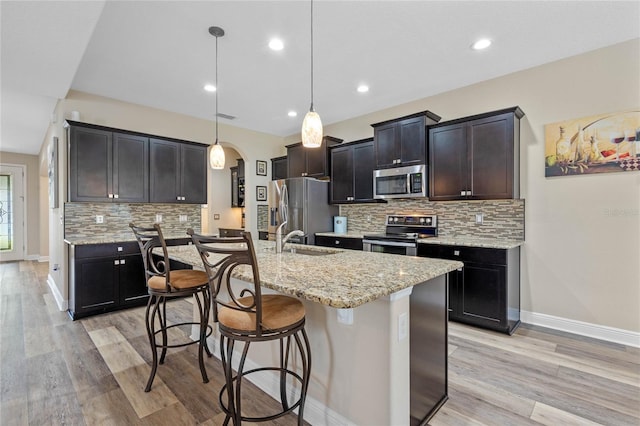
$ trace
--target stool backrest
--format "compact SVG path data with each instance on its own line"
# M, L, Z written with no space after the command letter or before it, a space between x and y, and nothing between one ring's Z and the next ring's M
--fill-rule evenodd
M196 234L190 227L187 231L191 238L202 259L204 268L209 277L214 305L214 320L217 321L217 305L255 315L255 328L253 332L261 336L262 310L262 299L259 273L254 246L250 232L243 232L240 237L216 237ZM231 277L233 270L242 265L248 266L248 270L242 270L242 281L251 281L253 284L252 288L234 289L231 284ZM230 300L226 303L217 296L222 288L226 288Z
M145 278L147 283L150 278L157 276L165 278L165 292L171 292L172 288L170 284L170 263L166 243L160 225L156 223L151 227L141 227L137 226L133 223L128 224L134 233L142 254L145 271ZM161 247L163 253L159 253L160 250L154 250Z

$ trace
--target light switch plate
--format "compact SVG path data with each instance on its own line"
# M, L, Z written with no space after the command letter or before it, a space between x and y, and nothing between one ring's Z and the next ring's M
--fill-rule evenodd
M102 215L96 215L96 222L97 224L101 224L104 223L104 216Z
M475 223L478 224L483 224L484 216L484 214L482 213L477 213L475 216Z
M161 223L162 221L162 214L156 214L155 221L157 223Z
M401 341L407 338L408 332L408 324L407 313L405 312L398 316L398 341Z
M187 215L182 214L180 215L179 216L179 221L182 222L186 222L188 219Z

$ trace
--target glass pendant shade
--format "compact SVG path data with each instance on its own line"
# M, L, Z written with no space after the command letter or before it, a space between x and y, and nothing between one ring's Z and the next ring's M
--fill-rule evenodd
M212 169L223 169L225 164L225 156L224 151L221 145L219 145L217 141L212 147L210 151L210 165Z
M301 131L302 143L304 147L316 148L321 146L323 137L323 129L320 117L315 111L311 110L305 116L303 122Z

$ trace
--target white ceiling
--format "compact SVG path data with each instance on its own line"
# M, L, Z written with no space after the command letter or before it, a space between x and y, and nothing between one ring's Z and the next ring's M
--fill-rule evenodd
M310 104L310 5L308 1L4 1L0 2L2 33L0 151L38 154L57 99L72 89L211 120L214 114L214 95L203 91L204 83L214 83L215 59L215 39L207 31L211 25L221 26L227 34L219 40L219 112L238 117L232 121L220 119L227 124L282 136L295 135ZM325 125L630 39L640 37L640 2L582 1L466 1L314 1L315 107ZM468 46L479 37L489 37L495 42L487 51L473 52ZM278 53L266 47L271 36L282 37L286 47ZM358 83L367 83L371 89L367 94L356 93ZM296 118L287 117L289 109L299 112Z

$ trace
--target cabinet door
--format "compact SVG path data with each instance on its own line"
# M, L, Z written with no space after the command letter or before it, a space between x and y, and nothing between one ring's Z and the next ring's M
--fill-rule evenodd
M180 144L180 191L179 196L183 197L182 202L194 204L207 204L207 147L187 144Z
M389 123L389 124L378 126L374 128L374 137L376 164L377 168L387 168L396 166L396 160L400 158L396 148L397 128L398 130L396 123Z
M118 133L113 133L113 184L114 198L121 202L149 202L149 141L147 137L137 136Z
M287 149L288 165L288 177L292 178L295 177L299 177L303 176L306 171L306 154L305 149L301 144L297 144Z
M235 166L230 168L231 180L231 207L239 207L238 194L238 168L239 167Z
M288 177L287 172L287 156L280 157L271 159L272 169L271 179L274 180L285 179Z
M327 172L327 143L326 139L323 139L321 146L317 148L304 148L306 151L306 172L308 177L315 177L317 178L326 176Z
M349 202L354 195L353 176L354 163L353 160L353 146L346 146L344 147L336 148L331 151L331 170L330 193L330 203L335 204Z
M150 202L163 203L172 203L177 202L180 190L180 148L178 144L174 142L157 139L150 139L149 145L150 153Z
M143 261L141 254L136 255L122 256L118 265L119 279L119 294L120 304L130 306L144 304L148 298L148 292L145 279L145 274Z
M426 146L425 127L425 117L415 117L415 118L403 120L398 123L400 155L400 161L403 166L418 164L425 164L426 160L425 151Z
M506 307L505 303L506 283L506 267L494 265L466 262L463 271L463 278L458 287L459 315L461 319L492 328L504 328L506 324Z
M469 122L468 129L469 153L472 160L470 170L472 198L481 199L500 199L513 198L514 170L514 131L513 114L505 114Z
M356 201L373 199L373 173L375 166L375 150L373 142L369 142L353 146L353 195Z
M69 132L70 138L69 145L69 163L70 167L69 186L69 201L88 202L99 202L112 201L108 194L113 194L112 179L112 133L107 131L75 127L71 127Z
M433 128L429 132L429 200L448 200L463 198L460 192L469 189L467 174L468 164L466 137L466 125L464 123L455 125Z
M118 302L118 266L115 262L119 259L115 257L109 257L107 258L96 258L77 260L75 264L75 280L76 304L75 308L76 312L104 310L115 308Z

